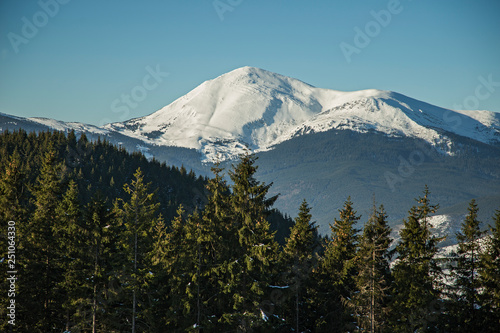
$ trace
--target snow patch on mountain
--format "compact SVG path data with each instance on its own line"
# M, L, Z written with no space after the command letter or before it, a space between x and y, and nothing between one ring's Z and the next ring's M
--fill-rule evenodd
M74 130L78 133L84 132L83 133L87 132L94 133L98 135L105 135L109 134L109 130L99 127L92 125L75 122L65 122L57 120L47 118L37 117L26 118L26 120L40 124L44 125L54 130L61 131L67 131Z
M360 132L377 131L392 136L407 136L422 139L435 146L437 150L448 154L452 153L452 142L446 132L453 133L487 143L500 143L500 115L487 111L454 111L437 107L394 92L377 90L367 90L348 92L317 88L299 80L252 67L243 67L205 82L167 106L150 115L120 123L109 124L104 127L141 140L150 144L191 148L197 149L203 154L205 162L230 159L247 150L256 152L268 150L280 143L299 135L336 129L348 129Z

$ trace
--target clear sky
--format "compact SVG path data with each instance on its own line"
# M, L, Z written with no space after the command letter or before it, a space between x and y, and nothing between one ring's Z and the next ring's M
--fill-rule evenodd
M343 1L265 0L100 0L1 0L0 5L0 112L26 117L37 116L96 124L147 115L170 103L205 81L242 66L253 66L296 78L318 87L347 91L371 88L395 91L443 107L459 109L481 109L500 111L500 1L428 0L347 0ZM126 111L117 107L126 103ZM127 102L123 95L133 96Z

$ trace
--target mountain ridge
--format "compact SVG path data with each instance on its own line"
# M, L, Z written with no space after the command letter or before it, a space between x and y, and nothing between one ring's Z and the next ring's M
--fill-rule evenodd
M282 193L275 205L282 212L293 215L304 198L310 203L321 232L326 234L336 207L340 207L348 195L352 197L357 209L365 216L371 211L373 194L385 206L394 225L398 225L425 184L429 185L434 197L444 208L453 207L446 213L455 212L457 203L467 203L470 199L490 197L481 208L487 219L497 207L500 184L500 114L489 111L454 111L429 104L395 92L372 89L350 92L344 92L314 87L299 80L251 67L244 67L204 82L190 92L152 114L102 127L43 118L24 118L0 113L0 130L45 131L51 129L62 131L75 130L77 135L85 133L90 140L104 139L129 151L140 151L149 159L155 159L179 167L183 166L202 176L210 176L211 162L219 160L227 170L239 153L250 151L257 154L259 167L258 178L267 183L273 183L272 195Z
M315 87L300 80L254 67L244 66L202 83L189 92L157 111L145 116L108 124L101 127L73 122L66 122L45 118L25 118L13 116L10 123L23 120L51 128L65 131L73 129L78 132L89 132L99 136L110 137L118 135L152 146L165 146L195 149L202 154L202 162L209 163L218 160L232 160L245 151L259 152L268 151L283 142L302 135L340 129L349 129L359 132L376 131L389 136L400 137L406 136L425 140L443 154L454 154L453 140L448 133L455 134L488 144L500 145L500 113L489 111L456 111L439 107L396 92L374 89L346 92Z
M435 106L395 92L374 89L346 92L315 87L299 80L253 67L242 67L202 83L187 94L152 114L123 122L107 124L104 128L153 144L197 149L203 153L205 162L213 162L219 159L231 159L248 149L256 152L268 150L280 143L298 135L335 129L349 129L361 132L374 130L393 136L407 136L424 139L445 154L451 154L452 141L444 132L449 132L489 144L500 144L500 115L490 111L455 111Z

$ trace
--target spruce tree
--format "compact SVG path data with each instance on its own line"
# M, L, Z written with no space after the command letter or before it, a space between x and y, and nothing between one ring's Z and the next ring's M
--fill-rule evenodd
M35 210L24 235L24 260L25 265L20 276L19 284L20 288L19 297L19 304L23 304L24 311L20 311L20 324L28 326L30 330L45 332L65 326L65 321L63 317L60 283L62 279L61 268L59 264L61 257L55 232L59 227L56 210L61 200L63 191L62 180L62 170L61 163L57 160L55 151L49 148L42 158L40 172L32 191L34 198Z
M65 319L65 327L66 331L70 331L72 324L72 317L76 310L76 294L74 278L81 274L79 267L74 267L79 258L79 250L82 244L78 242L78 238L81 234L82 230L81 226L82 212L78 196L79 195L77 186L75 182L71 180L65 193L56 209L56 218L59 222L53 231L56 242L54 245L58 247L57 251L62 256L58 262L59 268L63 274L63 279L58 286L64 294L64 300L62 304L64 309Z
M233 211L239 216L239 226L241 226L246 217L250 217L251 220L255 221L262 217L269 216L271 209L278 197L278 194L267 199L267 195L272 184L266 184L259 181L255 178L255 174L258 168L255 164L257 158L252 154L245 154L240 156L240 161L229 173L230 178L233 183L232 188L232 194L231 198Z
M404 332L426 331L437 324L437 316L436 309L440 307L439 299L440 291L437 282L440 273L440 269L434 257L438 249L436 244L443 239L432 236L429 223L430 214L435 213L439 205L431 205L427 185L423 197L417 198L418 206L414 206L410 209L408 219L404 221L404 226L400 233L400 240L396 247L398 258L393 270L394 282L393 295L394 299L391 306L393 318L393 329Z
M0 218L6 223L9 221L15 221L18 225L27 217L28 199L28 193L26 169L22 162L21 157L16 147L13 153L9 156L0 168Z
M485 317L482 322L482 329L486 332L498 332L500 329L500 210L496 210L494 218L494 226L490 226L491 232L491 236L487 242L486 247L481 257L480 268L479 272L480 276L480 285L483 290L480 296L480 301L481 309L485 312Z
M197 245L202 255L200 275L203 279L204 286L203 291L207 295L201 304L205 313L201 328L211 330L223 326L224 314L231 313L232 293L227 293L227 286L232 279L228 268L234 258L234 252L239 246L237 231L230 199L230 190L222 174L223 169L217 164L212 170L214 177L208 181L206 188L209 192L208 201L204 208L198 230L202 233L204 237L198 237Z
M317 226L311 220L310 208L304 198L299 210L299 214L290 230L290 235L287 239L282 254L282 261L283 271L288 273L284 274L283 282L287 288L282 291L287 293L283 314L285 321L289 323L289 327L298 332L302 331L307 327L312 327L312 324L308 322L308 311L310 295L310 288L312 287L311 278L312 271L316 264L316 258L315 253L319 244Z
M364 227L363 232L359 244L359 249L356 256L357 258L358 275L354 277L356 285L356 291L351 299L349 308L355 313L357 324L360 330L370 332L381 332L387 324L388 316L388 308L390 297L390 289L392 281L392 277L389 264L391 257L389 247L392 241L390 237L391 229L387 223L387 216L382 204L378 209L374 206L372 215Z
M456 260L456 265L453 270L454 283L453 288L453 296L452 300L454 301L453 314L455 324L453 330L457 332L468 332L481 330L478 325L479 321L478 309L479 301L479 283L478 278L480 250L480 246L479 241L483 234L480 229L481 222L478 219L478 208L474 199L469 203L468 214L461 226L461 230L456 235L458 242L458 250Z
M117 254L112 244L118 243L120 231L117 227L115 220L106 199L98 192L85 207L79 223L69 224L64 236L71 244L68 248L68 253L71 257L65 272L64 286L68 291L68 297L69 303L64 306L73 310L72 321L68 331L89 330L94 333L102 330L109 331L120 327L115 322L113 307L114 301L113 297L114 289L112 279L116 272L113 268L113 259Z
M153 283L157 288L154 294L156 301L153 305L154 306L153 313L159 317L159 324L170 332L184 332L186 327L185 315L185 295L186 285L189 283L187 273L193 271L192 263L193 261L192 254L187 252L186 235L186 222L184 218L185 211L182 206L179 206L176 217L171 222L170 226L165 225L161 219L155 227L155 231L153 234L153 244L150 256L152 264L153 274L154 279Z
M131 307L130 322L132 333L136 332L138 328L138 319L142 319L140 313L145 306L149 306L150 299L147 294L147 281L150 277L147 263L149 262L144 258L150 249L152 241L151 234L156 222L156 215L159 205L154 200L154 192L149 192L150 184L145 184L143 174L139 167L134 174L134 178L129 183L124 185L124 190L129 196L128 201L122 200L122 207L119 212L124 228L124 236L123 245L126 256L124 263L123 279L122 283L131 294Z
M2 237L0 237L0 258L9 258L8 253L8 241L15 241L15 253L13 253L18 259L17 263L18 265L23 261L19 259L24 256L22 239L26 230L26 225L29 209L27 183L27 177L25 167L22 163L20 155L16 148L11 155L0 163L0 217L2 229ZM8 305L9 300L8 298L9 282L7 279L7 271L13 271L6 266L11 262L7 259L4 259L0 268L0 288L3 292L0 298L1 315L7 318L4 312ZM8 321L3 319L0 323L0 331L7 331L8 327Z
M231 279L224 288L224 294L232 294L232 311L224 314L221 321L233 328L246 332L256 327L264 325L261 304L276 273L275 268L278 245L274 239L275 232L270 232L269 223L266 219L277 197L266 198L271 185L267 185L254 178L258 167L254 165L256 159L254 155L246 154L241 156L239 164L233 167L229 174L232 181L231 208L234 212L233 219L234 227L237 233L238 243L235 247L233 260L227 265L226 269Z
M352 295L355 288L353 276L357 275L356 255L359 236L358 237L359 230L354 227L360 217L353 208L353 204L349 197L345 203L343 208L339 211L339 219L335 218L334 223L330 224L331 234L331 238L327 243L324 255L321 259L316 275L318 287L315 303L316 303L318 317L316 321L317 331L326 332L341 332L351 328L353 319L350 314L345 308L345 304Z

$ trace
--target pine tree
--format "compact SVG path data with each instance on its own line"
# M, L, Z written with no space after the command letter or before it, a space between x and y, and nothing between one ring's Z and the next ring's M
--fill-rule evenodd
M480 296L480 301L481 307L485 313L485 319L482 323L482 330L485 332L498 332L500 329L500 210L497 210L494 218L494 226L490 226L492 234L481 257L480 270L479 269L480 279L480 284L483 290Z
M308 313L307 309L309 306L308 302L312 279L311 278L312 271L316 264L316 258L315 253L319 244L319 239L315 222L311 222L312 215L310 213L311 209L304 199L299 209L299 213L294 224L290 229L290 236L286 239L286 243L282 253L282 259L283 271L289 271L284 277L283 281L287 288L283 289L287 293L286 297L287 301L285 305L284 318L293 327L296 332L300 332L304 327L312 327L312 324L307 322L308 317Z
M429 197L429 191L426 185L424 196L417 199L419 206L414 206L410 209L408 220L404 220L404 226L400 233L401 240L396 247L399 257L393 270L394 282L392 310L393 314L393 329L403 332L425 331L436 324L437 319L436 308L440 306L439 300L440 292L436 283L439 276L440 270L434 257L437 252L437 243L443 239L431 236L429 221L430 214L435 213L439 205L431 205Z
M339 219L335 218L334 223L330 224L331 234L331 238L327 243L324 255L320 262L317 272L318 293L315 302L318 307L317 311L319 315L316 321L317 330L323 332L340 332L350 328L353 320L344 305L351 296L355 288L353 276L357 275L356 255L359 236L358 237L359 230L354 227L360 217L353 208L353 204L349 197L345 203L343 209L339 210L340 215Z

